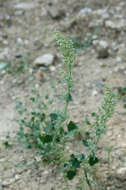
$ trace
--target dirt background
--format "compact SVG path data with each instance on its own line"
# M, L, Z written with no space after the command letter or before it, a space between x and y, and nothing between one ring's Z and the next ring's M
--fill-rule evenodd
M70 107L71 117L78 123L89 113L96 111L103 98L104 84L105 82L114 89L118 87L126 87L126 0L77 0L79 1L71 0L55 0L51 1L45 0L25 0L24 2L17 0L0 0L0 64L7 62L9 67L5 70L0 70L0 161L0 190L18 190L22 189L27 190L49 190L62 189L62 177L54 172L55 167L42 165L43 163L39 164L39 168L32 163L35 156L34 151L28 150L24 150L23 146L17 143L10 148L6 149L2 144L9 132L11 138L15 141L16 135L16 131L18 127L15 121L17 117L17 113L15 107L15 103L17 98L25 101L30 95L31 90L34 86L39 89L42 96L50 86L50 81L54 80L58 80L59 76L58 72L62 64L61 58L56 46L55 37L55 31L59 31L71 37L83 40L88 36L92 36L91 41L87 48L81 48L77 51L73 74L75 83L73 91L73 101ZM108 130L102 139L99 152L101 159L101 163L97 176L101 184L97 190L126 190L126 111L124 107L125 99L117 104L115 116L108 122ZM35 68L35 62L36 58L47 53L56 57L49 66L39 67ZM111 162L108 169L106 152L101 150L106 147L111 149ZM104 47L98 43L102 41L108 45ZM61 83L57 81L56 90L60 87ZM24 70L21 70L24 66L28 67ZM74 142L74 146L77 146L78 142ZM74 185L71 184L71 189L74 189ZM19 68L19 73L14 69Z

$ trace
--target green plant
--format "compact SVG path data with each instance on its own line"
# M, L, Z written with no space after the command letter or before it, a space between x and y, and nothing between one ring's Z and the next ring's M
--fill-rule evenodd
M79 126L75 122L70 120L69 111L68 107L72 99L71 90L73 87L73 81L72 77L73 63L75 56L75 51L72 40L64 36L59 33L56 34L57 44L59 45L59 49L63 57L64 62L62 71L64 86L64 91L63 95L64 105L62 109L57 109L53 112L50 111L50 107L48 103L53 103L50 101L49 94L46 95L44 100L42 102L39 93L35 94L35 96L30 99L32 107L29 112L22 103L18 101L17 107L18 111L22 117L18 122L20 126L20 129L17 134L19 140L23 142L26 148L33 148L37 149L37 154L42 155L42 159L47 162L52 162L62 168L62 170L64 173L65 181L74 179L74 178L79 176L79 182L81 182L77 188L83 189L85 181L90 190L92 190L94 181L92 169L99 161L97 154L97 150L99 142L101 137L106 131L106 123L109 118L113 115L116 102L116 97L114 93L105 85L105 91L104 100L101 107L98 108L98 112L93 112L91 115L94 121L90 122L87 116L83 125L86 126L85 131L85 136L81 135ZM74 137L79 135L81 137L80 140L84 146L84 150L77 150L77 153L69 154L66 149L67 142L70 142ZM66 189L70 188L67 182Z

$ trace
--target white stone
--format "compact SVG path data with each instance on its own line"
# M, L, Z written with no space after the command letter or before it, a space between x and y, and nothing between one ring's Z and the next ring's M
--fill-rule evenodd
M119 63L122 61L122 58L119 56L116 57L116 62Z
M50 71L53 72L57 69L56 68L55 66L50 66Z
M114 21L114 22L110 20L108 20L105 22L105 26L111 29L113 29L120 30L125 28L126 27L126 23L125 19L122 19L118 21Z
M44 66L49 66L53 64L55 56L51 54L45 54L37 58L36 59L34 62L36 64Z
M119 169L117 171L118 176L119 175L126 175L126 167L123 167Z
M108 43L105 41L101 40L99 43L100 46L104 48L108 48Z
M0 53L0 59L4 59L8 56L9 52L9 50L10 49L6 48L3 50L4 51Z
M27 10L35 8L35 4L33 3L22 3L24 2L20 3L16 5L15 6L16 9L26 9Z
M92 93L92 96L96 96L98 93L95 89Z
M80 13L79 11L78 16L84 16L88 14L91 14L92 13L92 9L87 7L85 8L80 10Z
M23 40L21 38L17 38L17 42L20 46L21 45L23 44Z

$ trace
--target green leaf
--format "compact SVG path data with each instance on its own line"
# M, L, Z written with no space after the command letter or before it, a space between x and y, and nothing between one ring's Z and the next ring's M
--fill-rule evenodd
M71 155L71 160L70 160L72 163L72 167L76 168L80 168L80 161L76 158L74 154Z
M8 141L4 141L6 142L3 142L3 145L7 148L11 147L11 143L10 145Z
M88 141L83 139L82 142L85 147L88 147L89 145Z
M91 112L92 117L98 118L96 117L98 117L97 113L93 112L92 114Z
M35 98L33 97L32 97L29 99L33 102L35 102Z
M91 154L93 155L90 155L88 163L91 165L89 166L92 166L99 162L99 159L94 155L96 154Z
M73 130L78 129L78 126L72 121L71 120L67 126L68 130L68 131L72 131Z
M70 181L71 180L76 176L77 172L76 170L71 170L67 171L67 177Z
M42 113L40 117L41 121L44 121L46 117L46 114L44 113Z
M89 122L88 117L85 118L85 122L87 125L91 125L90 120Z
M52 142L53 138L52 135L44 135L46 136L42 136L42 142L44 143L48 143Z
M72 95L70 94L68 94L68 101L71 102L72 100Z
M51 121L56 121L58 117L58 114L56 113L52 113L49 115L51 119Z

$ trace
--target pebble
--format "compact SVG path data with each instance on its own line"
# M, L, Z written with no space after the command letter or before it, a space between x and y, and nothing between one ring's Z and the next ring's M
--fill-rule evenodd
M17 42L20 46L21 45L23 44L23 40L21 38L17 38Z
M116 57L116 62L118 63L122 62L122 58L119 56Z
M98 58L107 58L109 55L109 46L107 42L102 40L100 41L99 42L96 48L98 56Z
M44 81L44 74L41 70L37 72L35 76L35 78L39 81Z
M33 3L22 3L24 2L17 4L15 6L16 9L22 9L27 10L35 8L35 4Z
M50 66L50 68L49 68L51 72L53 72L57 69L56 68L55 66Z
M116 172L118 176L118 177L122 178L124 176L126 180L126 167L121 167L123 168L119 168Z
M0 53L0 59L6 59L4 58L8 57L9 51L9 50L10 49L6 48Z
M78 16L84 16L88 14L91 14L93 12L91 8L85 7L85 8L80 10L78 14Z
M19 10L15 11L15 16L22 16L24 14L24 10Z
M108 28L117 30L122 31L120 30L125 29L126 25L126 23L125 19L121 19L120 21L114 21L108 20L105 22L105 26Z
M98 93L97 90L93 90L92 95L93 96L97 96Z
M35 59L34 63L39 66L49 66L53 64L54 62L55 56L51 54L45 54Z
M65 16L65 12L64 9L58 8L55 6L51 6L50 8L49 6L48 12L50 16L54 19L59 19Z

